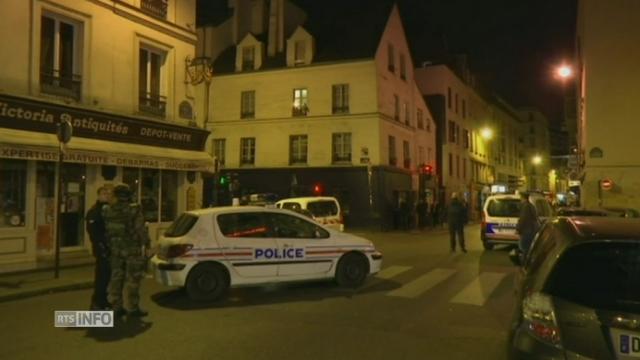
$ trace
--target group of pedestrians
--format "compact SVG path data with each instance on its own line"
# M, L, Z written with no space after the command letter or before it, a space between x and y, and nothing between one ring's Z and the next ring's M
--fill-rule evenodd
M127 315L140 317L149 314L138 306L140 301L139 295L140 283L144 276L146 265L146 258L150 241L140 205L132 201L132 193L127 185L116 185L111 193L109 188L104 186L98 189L98 199L86 214L86 226L92 245L94 256L96 260L95 269L94 290L91 301L91 310L113 310L116 317Z

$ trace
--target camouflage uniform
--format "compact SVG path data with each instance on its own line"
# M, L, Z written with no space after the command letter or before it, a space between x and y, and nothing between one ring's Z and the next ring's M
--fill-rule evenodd
M149 247L149 239L141 209L139 204L129 202L130 193L128 187L120 185L113 189L118 201L112 205L105 205L102 210L105 226L111 249L111 278L108 288L108 299L114 311L123 312L123 291L126 287L127 295L127 304L132 312L139 312L139 288L145 272L146 262L143 247Z

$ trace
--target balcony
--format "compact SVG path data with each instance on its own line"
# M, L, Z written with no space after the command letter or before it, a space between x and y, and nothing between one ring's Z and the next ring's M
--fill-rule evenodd
M141 0L141 10L146 13L152 16L157 18L166 19L167 13L168 4L168 0Z
M309 110L308 106L305 104L301 106L294 106L292 109L292 116L305 116L308 114Z
M147 93L140 93L139 98L139 111L145 114L164 118L166 115L166 97L157 94Z
M80 100L81 94L82 77L79 75L69 74L61 75L58 70L42 70L40 74L40 81L41 91L48 94L70 98L76 100Z

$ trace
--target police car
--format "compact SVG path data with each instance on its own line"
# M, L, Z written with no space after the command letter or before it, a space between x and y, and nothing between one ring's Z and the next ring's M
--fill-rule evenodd
M368 275L378 272L381 267L382 255L369 240L327 228L300 214L286 210L249 206L210 208L186 212L174 221L159 241L157 252L151 261L157 281L168 286L183 286L191 299L208 301L219 299L225 295L229 287L256 285L268 283L325 279L335 279L340 286L355 288L362 285Z
M514 194L498 194L489 196L485 202L482 213L481 234L481 238L483 245L486 250L491 250L497 244L517 245L519 238L516 228L520 214L520 210L521 204L520 195ZM538 217L543 221L553 216L553 210L547 200L542 195L532 192L529 197L529 201L533 204L536 209Z

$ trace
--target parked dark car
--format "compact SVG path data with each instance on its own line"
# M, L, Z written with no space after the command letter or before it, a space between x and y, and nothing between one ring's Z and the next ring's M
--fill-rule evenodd
M526 259L516 276L516 306L509 334L508 349L510 359L637 359L640 355L640 219L597 217L563 217L547 222L538 234ZM511 257L514 262L519 262L517 257Z
M611 216L612 214L608 212L603 210L589 209L578 208L572 207L562 207L557 210L556 213L557 216L566 216L570 217L583 216Z
M634 209L630 208L605 207L604 209L620 217L631 218L640 218L640 212Z

